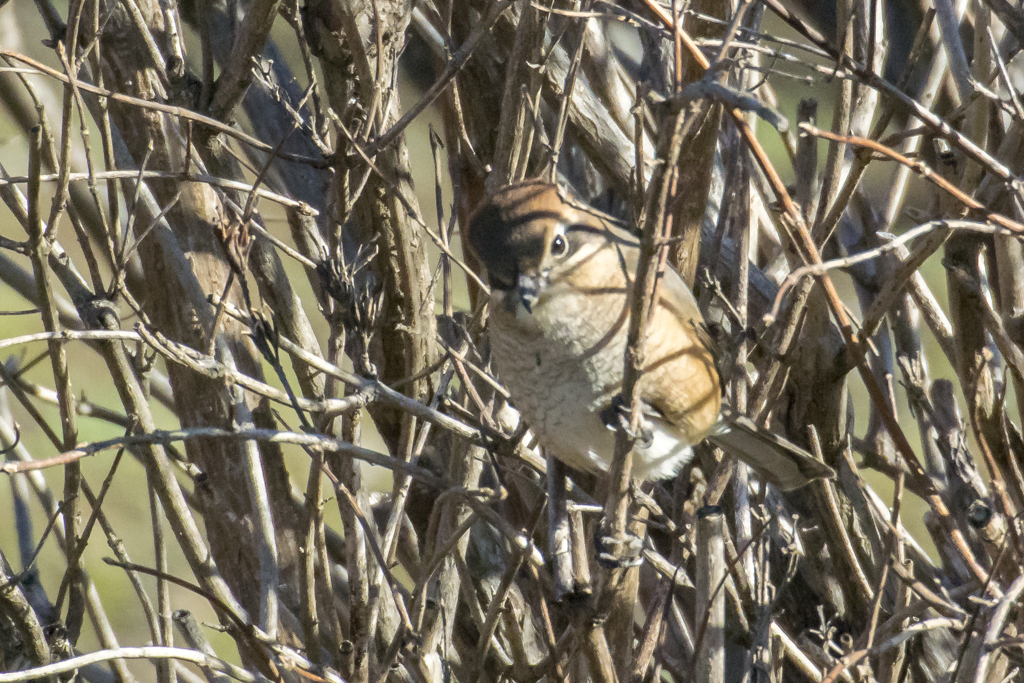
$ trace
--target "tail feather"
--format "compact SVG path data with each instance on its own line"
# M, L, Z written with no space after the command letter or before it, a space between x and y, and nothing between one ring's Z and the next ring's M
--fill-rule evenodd
M757 425L747 417L723 411L723 419L720 429L707 438L727 452L736 456L756 470L760 476L781 490L787 491L799 488L816 479L830 479L836 477L833 469L816 459L811 454L786 440Z

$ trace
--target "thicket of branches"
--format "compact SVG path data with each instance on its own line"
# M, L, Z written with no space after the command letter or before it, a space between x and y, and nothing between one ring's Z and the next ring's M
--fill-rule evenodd
M19 24L7 13L0 42L0 99L27 142L28 158L5 159L0 194L10 213L0 238L0 279L6 307L35 319L34 334L2 333L0 434L14 506L1 514L18 541L0 555L0 673L0 683L79 674L89 681L403 681L935 681L997 683L1022 677L1024 449L1024 185L1024 110L1013 86L1024 14L1008 0L944 0L902 15L878 0L840 0L823 36L786 0L623 1L397 0L198 2L191 0L37 0L38 18ZM782 495L709 446L677 479L630 490L576 473L548 499L548 465L518 421L488 363L484 281L456 236L489 189L552 170L581 195L649 232L671 225L670 260L696 290L723 349L721 364L730 405L809 449L838 471L837 478ZM627 571L593 564L592 529L627 494L633 505L615 520L647 536L643 565ZM119 577L117 595L98 590L84 567L84 551L106 539ZM414 39L426 88L413 102L398 99L399 57ZM434 156L408 154L408 123L431 107L444 121L431 140ZM814 84L824 104L779 102L773 87L794 76ZM144 617L144 632L116 632L107 615L112 601ZM412 190L413 167L450 177L452 194L426 189ZM145 498L150 519L107 516L113 501ZM225 638L181 608L182 595L207 604ZM110 390L79 391L89 360L104 367ZM124 436L96 442L80 436L91 420L113 424ZM923 526L901 513L910 493L928 504ZM880 496L863 478L867 468L892 481L892 498ZM35 562L36 545L58 545L65 562ZM145 483L113 475L133 458L144 467ZM368 463L392 474L382 492L369 486ZM107 477L83 477L83 458L104 463ZM90 655L75 646L90 629L102 647ZM152 540L140 546L120 541L129 525ZM564 492L565 519L545 512ZM50 52L39 62L26 55L42 40ZM191 571L172 573L167 559L181 556ZM341 525L325 522L325 506L337 506ZM770 160L762 144L785 149Z

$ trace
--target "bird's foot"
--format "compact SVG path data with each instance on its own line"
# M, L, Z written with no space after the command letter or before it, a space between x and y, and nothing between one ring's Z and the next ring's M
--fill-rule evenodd
M638 566L643 563L643 539L635 534L627 531L624 536L614 536L606 534L599 529L594 538L597 561L600 566L607 569L626 569Z
M630 408L625 402L620 393L613 397L610 405L602 410L599 415L607 429L614 431L621 429L628 435L642 448L647 448L651 446L654 438L652 426L642 413L639 426L635 432L631 429L632 413Z

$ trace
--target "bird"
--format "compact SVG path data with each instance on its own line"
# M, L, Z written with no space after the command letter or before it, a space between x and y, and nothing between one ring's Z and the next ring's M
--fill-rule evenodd
M632 290L640 256L640 242L624 224L582 202L563 186L542 180L529 180L499 188L474 211L467 224L466 243L486 272L490 290L488 321L491 360L513 403L544 448L571 468L593 474L609 471L614 454L615 430L629 418L621 396ZM693 457L693 447L706 438L753 467L766 481L787 492L816 479L835 477L832 469L800 448L723 405L721 385L708 329L691 289L674 269L666 267L657 291L644 348L645 362L638 385L643 418L634 448L632 477L641 481L674 477Z

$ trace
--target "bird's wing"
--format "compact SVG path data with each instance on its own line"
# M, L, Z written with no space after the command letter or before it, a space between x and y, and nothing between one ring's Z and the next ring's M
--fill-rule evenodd
M721 404L721 388L714 359L714 345L694 296L680 275L672 267L667 267L658 287L658 303L651 324L645 352L645 372L641 387L641 397L647 404L680 430L680 435L692 444L699 443L717 421ZM608 223L607 228L625 272L635 275L640 257L639 240L620 227Z
M681 321L685 321L690 329L689 333L701 342L717 358L716 343L710 334L693 293L682 277L672 266L668 265L664 272L664 276L658 286L660 304L669 308ZM602 215L606 228L619 252L626 272L636 274L639 265L640 247L639 239L623 227L620 223Z
M690 321L690 333L717 359L717 346L709 331L701 311L691 290L678 272L669 266L666 270L665 276L660 284L659 291L664 290L660 297L662 305L674 309L681 318Z

